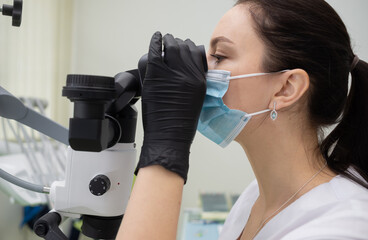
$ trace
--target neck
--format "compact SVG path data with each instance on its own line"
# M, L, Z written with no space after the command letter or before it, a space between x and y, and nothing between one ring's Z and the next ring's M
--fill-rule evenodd
M271 125L276 123L270 123L270 127L259 128L251 133L244 133L244 136L240 136L236 139L241 145L246 153L250 162L258 182L260 195L257 201L262 207L265 212L274 210L278 208L283 204L317 173L324 165L323 157L316 150L318 143L317 134L311 130L309 131L298 129L293 129L282 128L281 123L277 123L277 127ZM295 197L296 199L314 187L331 179L332 175L324 174L325 170L319 174L302 189Z

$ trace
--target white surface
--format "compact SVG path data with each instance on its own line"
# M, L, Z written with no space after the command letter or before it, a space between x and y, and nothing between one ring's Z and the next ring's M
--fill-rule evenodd
M197 44L205 44L207 48L213 30L219 19L236 2L232 0L188 0L184 1L172 0L139 1L127 0L83 0L73 1L69 0L57 1L36 0L24 2L25 17L21 29L11 28L9 19L0 16L0 42L6 51L0 57L0 86L6 85L6 89L17 95L38 96L42 95L49 100L53 115L58 122L67 123L70 113L68 109L69 101L61 96L61 88L65 83L65 72L107 75L112 76L121 71L136 68L137 61L148 49L149 40L154 31L160 30L164 33L169 32L180 38L190 38ZM237 143L230 144L226 149L222 149L209 141L199 134L197 134L191 150L190 168L188 182L185 187L182 208L198 206L198 192L203 191L225 192L230 193L242 191L254 177L245 155ZM368 0L329 0L328 2L340 13L347 26L353 40L354 49L361 59L368 60L368 33L366 29ZM22 214L19 208L9 203L3 195L0 199L0 239L22 239L17 231L18 217L13 215ZM136 141L139 151L143 138L141 116L139 111ZM72 33L68 32L68 27L72 27ZM140 101L136 104L140 112ZM9 233L3 229L9 229ZM69 65L72 70L68 70Z
M124 214L130 195L130 191L132 186L136 155L136 150L132 144L116 144L115 146L105 151L96 153L76 151L70 148L68 150L66 177L65 181L54 182L51 186L50 196L53 208L60 213L73 214L104 216L109 217L118 216ZM110 187L108 191L100 196L96 196L91 193L89 189L90 181L98 175L105 175L110 181Z
M368 222L368 189L361 186L342 176L337 176L329 182L322 184L312 189L280 212L267 223L253 240L260 240L264 239L271 240L295 240L299 239L307 240L328 239L341 240L345 239L366 240L368 235L368 230L367 226ZM243 230L248 219L252 207L259 195L257 182L253 181L250 185L243 193L231 211L220 235L219 240L233 240L238 238Z
M13 154L2 156L0 156L0 168L6 172L23 180L28 182L41 184L37 180L36 182L38 176L33 172L26 156L22 152L17 154ZM25 206L44 204L47 204L47 199L45 194L38 193L27 190L10 183L1 178L0 179L0 191L2 191L12 198L16 203ZM35 155L41 158L41 153L35 153Z

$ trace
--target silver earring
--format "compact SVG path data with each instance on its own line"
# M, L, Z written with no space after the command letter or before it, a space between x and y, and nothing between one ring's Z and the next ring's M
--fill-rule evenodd
M274 107L270 114L270 118L274 121L276 120L278 115L276 109L275 111L276 107L276 102L274 102Z

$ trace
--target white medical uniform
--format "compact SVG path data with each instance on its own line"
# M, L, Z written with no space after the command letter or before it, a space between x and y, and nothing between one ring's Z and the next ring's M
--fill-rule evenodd
M280 212L267 223L253 240L368 240L368 189L365 188L343 176L338 175L329 182L320 185L314 188L302 196ZM233 207L228 217L220 234L219 240L234 240L238 238L242 232L247 222L251 209L259 194L257 181L255 180L247 187Z

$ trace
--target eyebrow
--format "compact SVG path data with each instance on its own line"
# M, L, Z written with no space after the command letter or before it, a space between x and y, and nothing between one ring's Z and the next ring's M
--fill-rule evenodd
M234 44L234 42L227 38L223 36L218 36L220 37L217 37L211 40L211 44L210 42L211 47L213 47L219 43L220 42L227 42L233 44Z

